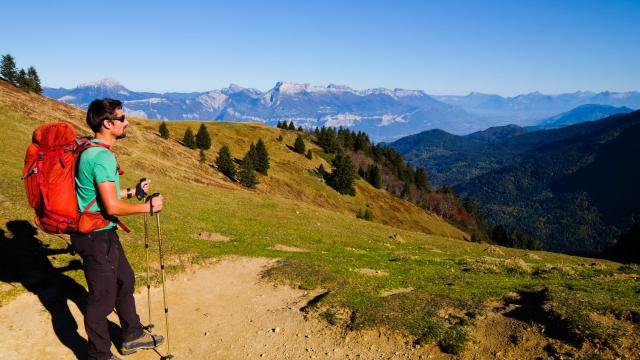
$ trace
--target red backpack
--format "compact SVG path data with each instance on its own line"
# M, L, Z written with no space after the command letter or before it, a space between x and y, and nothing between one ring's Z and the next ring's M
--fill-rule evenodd
M75 178L75 172L77 160L81 152L93 146L99 146L111 150L110 146L100 143L91 142L89 138L78 137L70 124L57 122L42 125L33 132L32 143L27 147L24 166L22 171L25 188L29 205L34 209L36 214L34 220L43 231L54 234L79 232L86 233L99 229L108 225L109 221L116 221L124 231L130 232L117 218L104 215L100 212L87 212L96 200L92 201L83 212L79 212L76 195Z

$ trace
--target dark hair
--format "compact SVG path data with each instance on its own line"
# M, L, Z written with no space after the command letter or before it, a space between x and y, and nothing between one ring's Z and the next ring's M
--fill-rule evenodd
M122 103L121 101L108 98L102 99L97 99L91 102L87 110L86 122L89 127L96 133L100 131L102 127L102 122L105 120L112 119L114 115L116 110L122 108Z

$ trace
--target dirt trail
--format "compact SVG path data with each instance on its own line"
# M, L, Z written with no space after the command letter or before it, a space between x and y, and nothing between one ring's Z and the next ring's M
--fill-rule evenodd
M171 349L176 359L325 359L445 359L451 357L441 353L433 346L414 349L407 343L407 339L399 334L379 331L345 332L320 320L305 320L300 310L315 294L282 286L275 286L259 279L260 272L275 263L272 259L232 257L211 265L190 270L171 279L168 283L171 341ZM74 359L74 352L62 343L54 331L50 315L35 295L25 294L0 309L0 349L3 359ZM164 323L161 288L152 288L153 318L157 331L164 333ZM86 347L82 316L75 304L67 302L77 325L76 347ZM146 289L140 289L136 294L138 311L144 324L147 320ZM129 360L158 359L159 355L150 349L125 357ZM74 328L66 328L65 333L76 334ZM113 313L109 318L117 324L117 317ZM167 349L164 344L160 350L163 354ZM113 346L113 353L118 354Z

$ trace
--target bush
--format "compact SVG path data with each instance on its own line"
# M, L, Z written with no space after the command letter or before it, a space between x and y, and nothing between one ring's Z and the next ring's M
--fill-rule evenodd
M297 153L304 154L305 152L305 144L303 139L301 135L298 135L295 141L294 146L294 151Z
M160 135L163 139L169 139L170 133L165 121L162 121L159 127L159 131Z
M438 345L443 352L453 354L458 354L464 351L467 342L469 338L467 331L462 326L458 325L454 325L445 331L445 332L440 340L439 339Z
M312 149L308 149L306 155L304 156L308 159L312 159L313 157L311 150Z
M358 213L357 218L369 221L372 221L373 219L373 213L368 209L364 209L366 210L362 210Z
M183 144L189 148L191 149L195 149L196 147L195 139L192 130L188 127L183 137Z

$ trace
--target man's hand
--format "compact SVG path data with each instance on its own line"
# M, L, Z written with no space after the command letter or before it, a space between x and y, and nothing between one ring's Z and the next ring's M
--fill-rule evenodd
M145 203L148 207L148 209L154 213L160 212L162 210L163 206L163 197L162 195L153 196L150 200Z
M140 200L141 200L148 194L150 186L150 179L144 178L143 177L137 185L136 184L135 194L136 198Z

